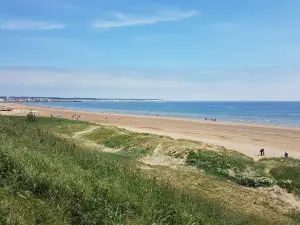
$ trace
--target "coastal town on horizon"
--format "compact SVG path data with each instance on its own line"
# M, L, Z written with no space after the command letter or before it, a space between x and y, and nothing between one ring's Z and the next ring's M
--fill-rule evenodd
M136 98L132 99L115 98L88 98L76 97L72 98L62 97L51 97L31 96L0 96L0 103L3 102L78 102L97 101L118 101L116 102L123 101L146 101L152 102L163 101L160 99L140 99Z

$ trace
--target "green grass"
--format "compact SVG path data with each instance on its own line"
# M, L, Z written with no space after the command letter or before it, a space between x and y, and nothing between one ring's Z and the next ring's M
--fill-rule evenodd
M95 130L91 133L85 135L86 139L92 141L93 141L99 144L104 144L104 142L112 137L113 137L119 134L120 132L117 128L105 126L99 126L99 128Z
M242 154L221 147L213 151L205 148L203 143L185 140L176 140L169 137L140 133L136 133L115 127L98 125L99 127L92 132L84 135L85 139L107 147L120 150L117 154L135 159L152 154L155 149L161 150L166 155L181 159L186 158L187 165L194 166L210 175L214 175L223 178L231 180L239 184L252 187L270 186L277 184L300 196L300 176L298 176L300 169L300 161L295 159L263 159L258 162ZM71 136L76 133L87 129L93 125L85 122L48 118L43 118L35 125L57 133Z
M300 166L298 165L281 165L276 167L275 167L270 170L270 174L277 180L279 185L284 188L288 189L288 190L297 194L300 195Z
M66 219L61 213L58 208L52 207L50 204L35 197L29 192L14 192L9 188L0 188L0 224L12 225L19 224L29 225L38 224L52 225L53 224L65 225L68 224Z
M202 150L194 151L190 151L185 162L189 165L194 166L210 175L215 175L222 178L229 179L242 185L252 187L256 187L271 186L276 184L300 196L300 160L289 158L290 159L275 158L256 161L246 156L233 151L226 150L208 151L204 149Z
M123 149L120 151L115 154L117 154L121 156L130 158L135 159L137 159L147 155L150 155L152 151L147 149L131 148L133 149Z
M99 126L99 128L90 133L86 134L85 137L87 140L95 142L95 143L104 145L106 147L120 150L119 154L130 157L137 158L147 155L151 155L159 142L158 138L154 135L147 134L141 133L136 133L114 127L103 126Z
M59 133L67 136L71 136L76 132L84 131L85 130L91 126L91 124L83 121L69 120L65 119L49 118L37 118L38 122L36 124L38 127L49 130L49 131ZM21 118L20 118L21 120L23 119Z
M233 151L225 150L211 151L203 150L198 151L190 151L186 161L188 165L196 166L196 167L205 171L206 173L229 179L243 185L253 187L266 186L270 186L275 184L275 180L271 178L269 174L265 173L265 164L256 162L252 159L246 156Z
M297 212L293 213L288 215L288 216L295 220L297 223L298 224L300 224L300 212Z
M70 140L60 138L50 132L39 128L45 121L41 119L34 123L29 123L17 118L0 117L0 191L2 199L12 205L10 208L1 208L2 224L7 224L13 212L17 213L12 218L17 220L11 224L93 224L180 224L184 225L193 224L273 224L272 222L228 209L224 206L196 194L186 193L167 184L160 183L150 178L145 177L135 166L122 157L78 147ZM25 214L31 215L26 219Z
M157 136L149 134L143 133L136 133L128 131L124 129L120 129L115 127L101 126L100 128L89 134L86 135L86 138L91 141L94 141L99 144L104 144L106 147L122 149L130 149L139 147L151 150L154 150L157 145L159 141Z

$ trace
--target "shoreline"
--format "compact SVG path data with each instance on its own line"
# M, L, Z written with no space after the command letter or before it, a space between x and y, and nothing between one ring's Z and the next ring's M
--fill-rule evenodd
M27 104L15 103L9 103L6 105L10 105L27 106L33 108L52 109L69 112L70 111L76 112L79 113L92 113L104 115L125 116L131 117L152 118L158 118L175 120L184 121L182 120L189 121L198 122L208 124L212 123L216 124L229 125L248 126L253 127L272 128L287 129L291 129L300 130L300 126L292 126L282 125L271 124L249 123L245 122L223 121L222 120L214 121L206 120L202 118L175 117L177 116L171 117L173 116L163 116L157 115L159 116L140 114L132 114L109 112L104 110L104 111L99 110L99 111L80 110L74 109L76 108L61 107L57 107L39 106Z
M300 158L300 128L296 127L279 126L271 125L264 125L228 122L215 122L196 119L154 116L132 115L83 111L55 108L18 104L5 104L16 109L27 110L32 109L39 112L40 116L48 117L52 114L60 114L63 118L72 119L72 115L77 114L81 115L80 120L106 125L111 125L137 132L149 133L153 134L169 136L178 139L186 139L196 141L200 141L211 144L220 146L237 151L255 159L262 159L258 155L261 148L265 148L266 157L282 157L285 151L289 152L289 157ZM18 114L25 115L22 111Z

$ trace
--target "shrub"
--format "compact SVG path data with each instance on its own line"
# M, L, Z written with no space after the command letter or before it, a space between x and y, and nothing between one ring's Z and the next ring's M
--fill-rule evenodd
M36 122L36 115L34 113L30 112L27 114L27 121L30 122Z
M255 162L252 159L238 153L235 153L229 150L224 149L219 151L199 150L198 152L194 151L190 151L187 157L186 163L190 165L195 166L200 169L202 169L206 172L210 174L217 175L224 178L229 179L235 182L245 186L252 187L262 187L274 185L275 181L271 178L264 175L264 165Z
M238 183L245 186L252 187L267 187L271 186L275 184L275 182L272 178L266 177L243 177L239 179L238 178Z
M288 191L292 191L293 189L293 187L294 185L292 180L280 180L277 182L279 186L288 190Z
M289 191L293 191L297 194L300 194L300 166L298 165L280 165L280 166L273 168L270 170L270 174L277 180L279 185L284 188L288 189Z

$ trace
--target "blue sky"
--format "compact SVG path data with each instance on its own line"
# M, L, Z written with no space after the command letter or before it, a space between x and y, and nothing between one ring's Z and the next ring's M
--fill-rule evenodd
M298 90L300 83L300 14L300 0L226 0L191 0L187 1L171 0L146 1L142 0L31 0L0 0L0 95L49 95L93 97L107 97L160 98L174 100L300 100L300 94Z

